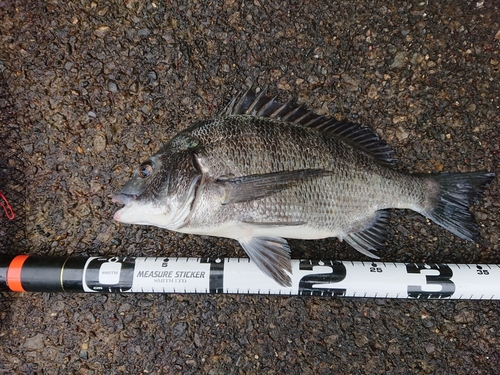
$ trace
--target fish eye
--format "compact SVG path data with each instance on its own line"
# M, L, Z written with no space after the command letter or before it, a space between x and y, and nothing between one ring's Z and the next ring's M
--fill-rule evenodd
M153 166L151 162L149 161L147 161L139 166L138 171L138 175L142 178L148 178L153 172Z

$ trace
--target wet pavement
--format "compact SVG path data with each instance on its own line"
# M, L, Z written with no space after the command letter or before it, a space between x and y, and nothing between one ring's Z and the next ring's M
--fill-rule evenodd
M232 240L179 234L156 228L122 225L111 219L117 207L110 198L127 181L135 167L179 131L196 121L213 116L241 89L250 85L269 88L283 100L294 99L319 113L355 121L372 128L395 149L399 169L413 172L500 171L500 4L494 1L440 2L341 1L337 2L199 2L189 3L149 1L102 2L82 0L78 2L0 1L0 98L3 163L25 173L9 175L26 186L24 193L16 190L20 225L0 242L4 254L159 256L206 257L210 256L245 257L243 250ZM500 336L500 303L493 301L445 301L346 299L295 297L200 295L110 295L29 293L3 294L0 301L0 373L41 374L195 374L258 373L281 374L380 373L489 374L498 372ZM398 211L392 214L387 247L379 254L386 262L499 263L500 190L497 178L473 209L482 232L480 244L462 241L414 212ZM316 241L291 240L292 258L366 260L364 256L335 239Z

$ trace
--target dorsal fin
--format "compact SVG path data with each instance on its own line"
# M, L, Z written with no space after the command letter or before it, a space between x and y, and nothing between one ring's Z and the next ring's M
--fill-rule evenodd
M218 115L220 117L239 115L244 115L256 117L265 117L301 125L322 132L329 134L370 155L379 162L385 164L391 164L395 161L392 156L393 150L371 130L359 124L349 122L345 120L339 121L333 118L329 118L316 114L303 106L297 106L290 101L283 103L276 100L276 97L271 97L267 96L267 87L258 94L251 88L244 93L240 92Z

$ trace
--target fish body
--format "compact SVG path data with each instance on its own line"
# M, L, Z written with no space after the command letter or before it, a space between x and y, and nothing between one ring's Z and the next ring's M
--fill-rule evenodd
M495 176L491 173L481 172L434 175L413 175L400 172L392 167L391 149L370 130L360 125L319 116L301 107L278 102L262 91L260 95L248 91L235 99L219 116L196 124L178 134L156 154L140 165L130 180L113 200L126 206L115 213L114 219L124 223L152 225L184 233L216 236L236 239L262 271L281 285L290 285L290 250L285 238L310 239L336 237L347 242L360 252L374 258L372 251L383 247L390 208L411 209L422 214L465 240L477 239L477 227L468 209L487 183Z

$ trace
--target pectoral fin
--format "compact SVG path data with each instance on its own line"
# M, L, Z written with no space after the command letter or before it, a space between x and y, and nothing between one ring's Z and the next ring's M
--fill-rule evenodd
M261 271L281 285L285 287L290 287L292 284L291 279L287 272L291 274L290 248L286 240L280 237L251 237L240 241L241 245L247 253L252 261L256 264Z
M333 172L320 169L304 169L306 170L284 171L265 174L260 174L237 177L232 177L228 178L220 177L215 183L224 184L226 190L226 196L223 204L230 204L254 200L263 198L295 185L306 179L315 178L331 175Z

